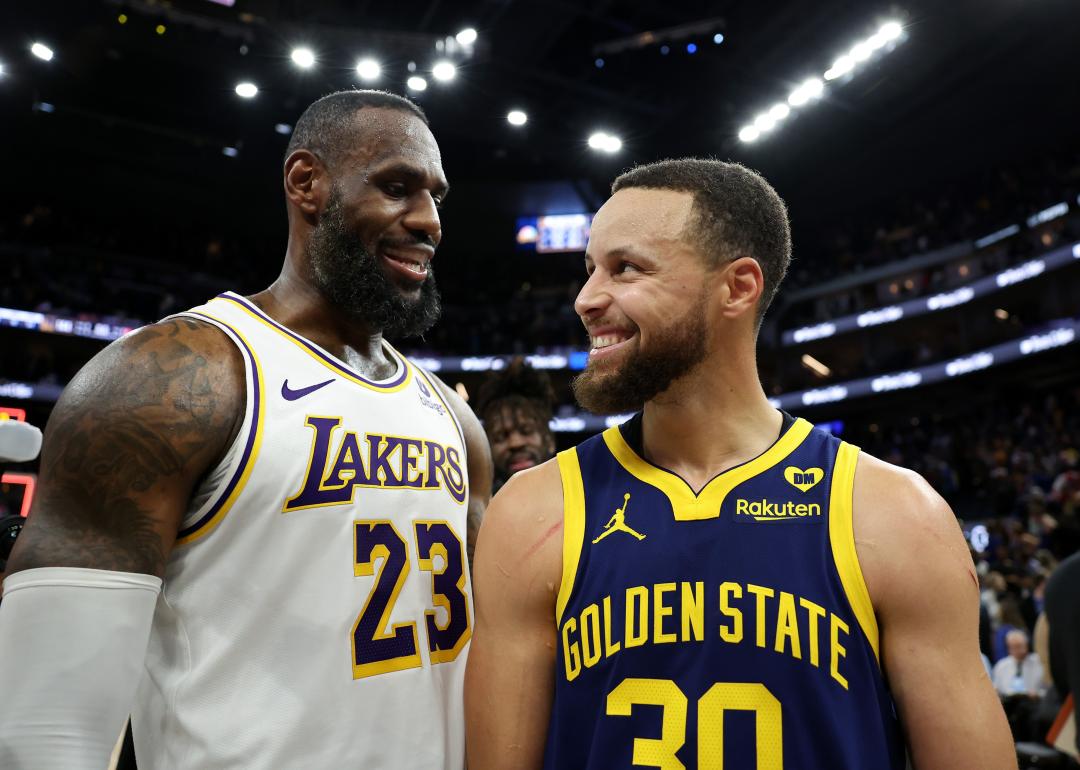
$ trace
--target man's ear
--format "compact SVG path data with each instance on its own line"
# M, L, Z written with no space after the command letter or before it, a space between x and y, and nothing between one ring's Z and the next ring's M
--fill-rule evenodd
M748 314L754 316L764 289L764 277L759 263L751 257L742 257L734 260L724 267L724 280L727 290L722 311L725 318L734 318Z
M305 219L314 222L322 208L324 201L322 200L324 185L318 184L325 175L325 170L318 157L308 150L298 149L289 155L285 162L284 171L284 184L286 197L291 207L295 208Z

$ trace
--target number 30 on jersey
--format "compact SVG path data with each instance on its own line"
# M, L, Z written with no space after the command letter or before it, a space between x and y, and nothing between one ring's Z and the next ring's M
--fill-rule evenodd
M374 576L376 561L382 558L382 564L370 593L352 629L353 679L422 666L416 622L404 622L388 627L395 603L404 585L410 569L409 545L389 520L363 520L354 522L355 576ZM465 593L464 550L461 540L445 521L416 521L411 532L415 539L418 569L431 573L432 609L425 611L426 635L431 663L436 664L455 660L471 636L468 601ZM440 624L434 607L445 610L445 620ZM441 557L441 565L436 570L435 557Z

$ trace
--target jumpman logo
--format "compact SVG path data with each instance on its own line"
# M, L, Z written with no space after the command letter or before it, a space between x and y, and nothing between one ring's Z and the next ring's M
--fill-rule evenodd
M591 542L595 544L607 536L617 531L621 531L631 535L640 541L646 537L625 524L625 512L631 495L627 492L624 496L624 503L622 507L617 509L605 526L603 532Z

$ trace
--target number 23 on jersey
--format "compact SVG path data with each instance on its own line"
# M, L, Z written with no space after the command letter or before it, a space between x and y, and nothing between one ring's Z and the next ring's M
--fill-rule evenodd
M406 581L410 568L409 544L389 520L362 520L354 522L355 576L375 576L375 582L352 629L352 662L354 679L422 666L416 622L389 623L397 599ZM415 543L418 568L431 574L431 608L425 611L425 631L431 662L437 664L455 660L471 636L471 626L466 588L464 549L461 541L446 521L415 521L411 533ZM444 609L444 619L440 624L436 608ZM380 558L383 562L376 576L376 563Z

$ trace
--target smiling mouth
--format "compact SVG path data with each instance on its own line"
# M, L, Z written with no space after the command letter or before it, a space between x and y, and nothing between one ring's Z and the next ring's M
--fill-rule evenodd
M397 275L412 283L422 283L429 276L429 260L420 259L394 252L384 251L380 254Z
M589 355L590 359L599 358L612 354L623 347L635 337L636 333L621 332L609 332L598 335L590 335L590 348Z

